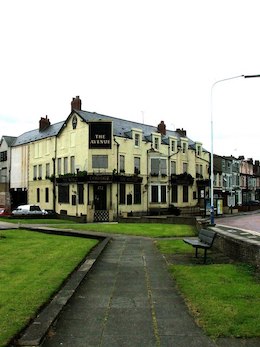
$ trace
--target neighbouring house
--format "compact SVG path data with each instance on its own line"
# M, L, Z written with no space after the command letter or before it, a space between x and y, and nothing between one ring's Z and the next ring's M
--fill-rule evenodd
M0 143L0 207L4 207L9 210L11 209L10 183L10 179L11 157L11 147L16 138L11 136L2 136Z

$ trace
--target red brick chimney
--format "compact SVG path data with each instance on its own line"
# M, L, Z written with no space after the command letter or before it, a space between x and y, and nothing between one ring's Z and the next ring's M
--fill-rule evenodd
M39 131L43 131L49 127L51 125L50 120L49 121L47 114L45 118L43 117L42 116L39 122Z
M71 111L76 110L81 110L81 98L80 100L79 96L76 96L76 98L73 98L71 104Z
M161 121L161 122L158 126L157 128L158 132L162 134L162 135L166 135L166 126L164 122L165 121Z

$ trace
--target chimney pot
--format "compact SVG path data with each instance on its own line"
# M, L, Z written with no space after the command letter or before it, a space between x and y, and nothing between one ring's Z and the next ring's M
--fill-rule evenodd
M79 96L76 96L76 98L73 97L71 104L71 111L76 110L81 110L81 104L82 104L81 100Z
M164 122L165 121L161 121L160 125L159 123L157 129L159 133L163 134L161 135L166 135L166 126Z
M43 131L49 127L51 125L50 120L49 121L47 114L45 118L43 117L42 116L39 122L39 131Z
M177 130L175 131L179 133L181 137L186 137L186 129L185 131L182 127L182 129L178 128L179 129L175 129Z

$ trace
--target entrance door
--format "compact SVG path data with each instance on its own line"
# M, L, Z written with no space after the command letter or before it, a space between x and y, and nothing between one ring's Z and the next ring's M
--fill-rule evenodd
M109 214L107 210L107 186L104 184L97 184L95 185L94 186L94 202L95 210L94 217L94 221L99 222L108 221L109 219Z

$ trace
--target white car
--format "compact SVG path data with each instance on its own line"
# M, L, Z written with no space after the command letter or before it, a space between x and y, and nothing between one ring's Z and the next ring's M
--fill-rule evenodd
M12 211L12 215L46 215L47 213L46 211L41 209L39 206L35 205L21 205Z

